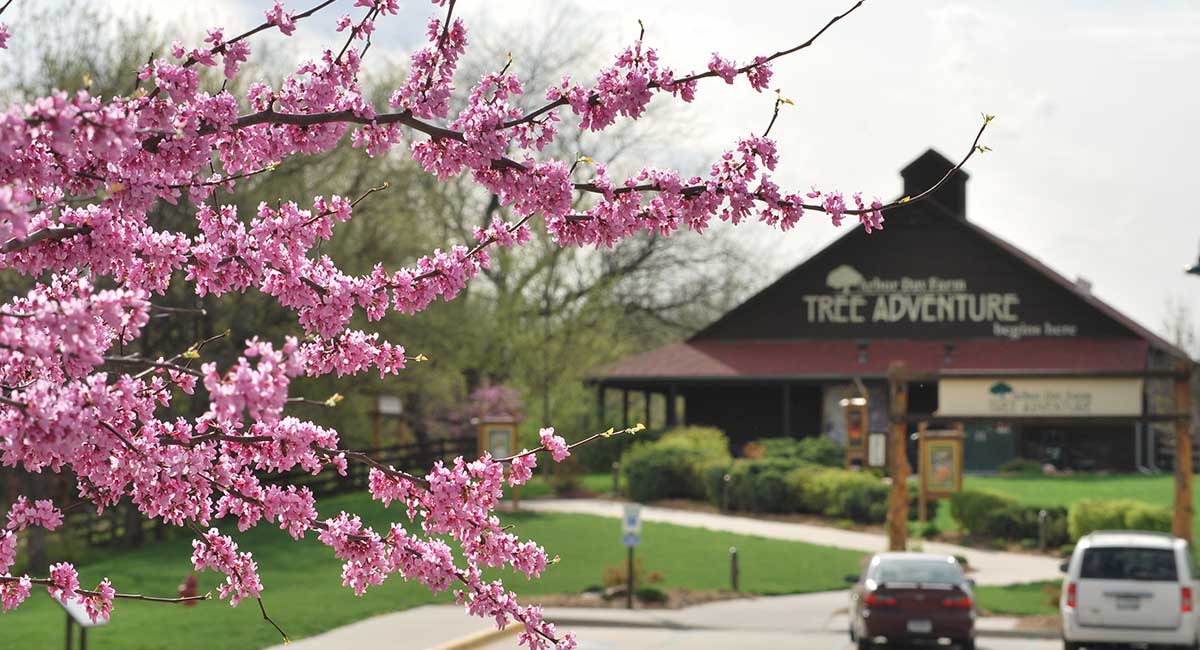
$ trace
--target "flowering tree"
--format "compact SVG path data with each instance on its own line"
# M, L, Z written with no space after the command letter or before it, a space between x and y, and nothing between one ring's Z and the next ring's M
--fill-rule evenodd
M398 13L398 0L359 0L335 23L346 44L303 63L277 87L254 82L243 97L202 88L199 69L216 66L231 80L250 55L253 36L273 28L287 35L334 3L327 0L295 13L276 0L259 26L239 35L212 28L200 47L179 46L140 68L137 91L121 98L57 93L0 112L0 268L34 279L33 290L0 304L0 461L28 472L70 472L82 502L101 511L127 497L147 517L193 531L193 566L225 574L218 594L234 605L251 597L268 617L254 556L212 525L228 517L242 532L267 520L299 540L311 535L343 560L342 583L360 594L394 574L437 591L452 589L471 614L525 625L520 640L533 648L573 648L574 641L482 571L502 566L536 578L549 562L541 546L505 531L494 512L504 486L528 481L542 452L561 462L573 448L551 429L541 430L541 446L506 458L457 459L415 476L342 446L337 432L287 414L293 377L399 372L412 360L402 347L348 326L355 313L372 320L422 311L436 299L450 300L487 265L490 246L519 247L529 239L529 220L538 215L558 245L604 247L642 232L703 231L714 218L736 224L751 217L787 231L808 211L826 213L835 225L850 215L870 230L882 228L884 211L896 205L826 191L787 192L770 180L779 158L769 130L741 138L700 178L649 166L628 179L613 179L602 162L555 159L542 153L564 119L577 120L579 128L601 133L619 120L639 118L655 95L690 103L705 80L744 81L760 92L770 88L773 61L805 48L862 3L835 17L803 44L740 64L716 54L699 73L675 74L639 36L588 84L564 78L537 108L517 108L525 89L508 64L476 80L461 111L451 112L452 80L467 43L467 26L453 16L456 0L435 0L426 45L413 54L407 81L392 94L387 108L371 105L357 81L377 21ZM495 219L474 233L475 242L434 251L406 269L375 268L369 275L351 276L315 248L368 197L318 196L261 205L252 216L215 201L214 190L234 192L239 179L271 171L282 159L327 151L346 137L372 157L403 144L424 170L442 180L465 175L498 198L516 220ZM257 290L295 314L298 334L281 341L250 339L231 368L204 361L205 348L223 335L203 340L169 357L147 358L125 352L152 316L188 317L154 304L172 283L184 283L200 296ZM94 618L109 617L115 597L180 603L195 598L159 598L118 593L108 580L85 590L69 562L54 563L46 576L9 576L22 530L62 525L62 510L50 501L18 498L0 532L0 606L11 611L39 584L60 598L80 600ZM405 521L374 531L352 513L322 514L308 488L266 483L269 475L295 470L344 472L348 463L368 464L372 497L402 506ZM194 205L196 235L163 228L147 216L158 201ZM171 411L172 397L198 389L207 394L207 411L192 419ZM641 428L593 434L576 445ZM0 48L6 47L10 28L0 23ZM978 149L986 118L965 160ZM785 100L776 97L771 125Z

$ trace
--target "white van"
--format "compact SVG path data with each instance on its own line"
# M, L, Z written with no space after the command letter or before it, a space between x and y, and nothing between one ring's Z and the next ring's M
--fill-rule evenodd
M1146 644L1165 645L1194 649L1200 647L1196 613L1197 575L1190 548L1186 541L1168 534L1136 531L1097 531L1086 536L1078 542L1071 558L1063 567L1066 573L1060 603L1065 650L1088 648L1093 643Z

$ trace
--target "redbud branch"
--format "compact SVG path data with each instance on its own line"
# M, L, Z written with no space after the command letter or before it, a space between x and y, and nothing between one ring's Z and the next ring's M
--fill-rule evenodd
M860 7L866 0L859 0L850 9L834 17L805 42L786 50L779 51L767 57L762 61L752 63L737 69L737 74L743 74L759 66L809 47L832 26ZM550 111L569 103L565 98L561 97L521 117L504 123L501 128L510 128L530 121ZM714 71L709 70L703 73L697 73L671 82L676 86L694 81L717 76ZM647 86L652 89L659 88L660 84L656 81L651 81ZM598 95L594 94L589 97L589 102L598 101Z
M260 32L276 26L268 20L263 23L237 36L209 49L209 54L216 54L224 52L227 46L248 38ZM335 1L333 0L326 0L306 11L291 15L293 22L297 22L314 14ZM189 56L182 66L186 68L194 65L199 62L195 57ZM156 86L147 96L151 101L161 92L161 87Z
M7 0L1 8L0 6L0 14L4 14L2 13L12 4L13 0Z
M160 603L181 603L210 600L211 594L173 598L148 596L139 594L114 593L112 598ZM29 578L29 582L36 585L51 587L56 586L52 580L44 578ZM21 577L7 576L0 575L0 583L16 583L21 581ZM77 593L89 596L102 597L101 593L93 590L75 589Z
M155 311L167 313L182 313L186 314L207 315L207 310L203 308L193 308L177 307L155 304L150 305L152 311Z
M22 239L11 238L0 249L0 253L8 253L23 250L43 241L58 241L79 234L86 234L91 232L91 226L68 226L50 227L42 228Z
M603 432L596 433L584 439L568 445L567 449L572 450L580 446L591 443L600 438L607 438L624 434L636 434L646 428L644 424L639 423L631 427L620 430L611 428ZM527 450L502 459L496 459L495 462L500 463L508 463L518 458L549 450L543 445L531 450Z
M165 369L185 373L197 377L203 377L202 373L194 369L163 361L152 361L148 359L132 356L120 357L122 356L105 356L104 361L108 363L135 365L146 367L153 369Z

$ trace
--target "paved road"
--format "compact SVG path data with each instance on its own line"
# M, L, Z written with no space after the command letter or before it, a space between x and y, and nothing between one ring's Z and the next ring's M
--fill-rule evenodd
M845 591L743 599L711 603L680 610L636 610L585 608L547 608L545 617L563 630L574 631L582 641L581 648L596 650L607 648L715 648L745 650L787 647L818 648L822 650L840 650L848 647ZM467 616L459 606L427 606L375 617L293 643L286 650L393 650L398 647L414 650L428 649L494 628L490 622ZM980 647L1001 650L1057 648L1061 642L999 638L986 634L987 630L1011 631L1014 623L1011 619L981 619L978 625L981 638ZM486 647L517 649L516 636L507 636ZM272 650L285 650L283 645Z
M579 650L778 650L782 648L808 648L824 650L853 650L853 646L844 634L831 632L812 632L800 634L775 631L717 630L685 630L595 627L573 629L579 637ZM1059 650L1062 641L1021 639L981 639L977 647L981 650ZM516 650L516 638L508 638L483 647L492 650Z
M642 510L643 520L772 538L806 542L874 553L887 549L884 535L806 524L766 520L747 517L645 506ZM979 585L1002 585L1061 579L1059 567L1060 560L1050 557L1027 554L983 550L941 543L925 542L922 547L925 552L965 556L973 570L972 576ZM621 502L587 499L546 499L525 501L521 507L529 510L586 514L617 518L621 517Z

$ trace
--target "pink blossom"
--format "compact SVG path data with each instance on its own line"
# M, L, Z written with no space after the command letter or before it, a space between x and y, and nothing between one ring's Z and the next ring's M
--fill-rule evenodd
M268 23L277 26L284 35L290 36L295 31L295 24L292 15L284 10L283 4L282 0L276 0L272 8L264 12Z
M521 453L515 456L510 464L510 469L509 484L514 487L525 483L531 478L537 463L536 454L530 453L525 449L522 449Z
M709 70L724 79L727 84L733 84L738 72L736 65L730 60L723 58L718 53L713 53L708 65Z
M32 584L29 576L22 576L16 581L0 581L0 605L5 613L17 607L30 596Z
M80 596L77 592L79 585L77 573L72 564L64 562L50 565L50 580L53 584L47 588L52 595L64 601L75 600Z
M86 612L93 623L102 619L106 620L110 619L115 591L106 577L95 590L99 595L87 595L82 597L82 601Z
M569 448L564 438L555 434L553 427L539 429L539 434L541 443L547 450L551 452L552 459L556 462L560 462L570 455Z
M38 500L31 506L24 496L19 496L8 512L8 529L20 531L31 525L39 526L51 531L58 527L63 521L62 513L48 499Z
M5 23L0 23L0 49L7 49L7 42L11 36L7 26Z

